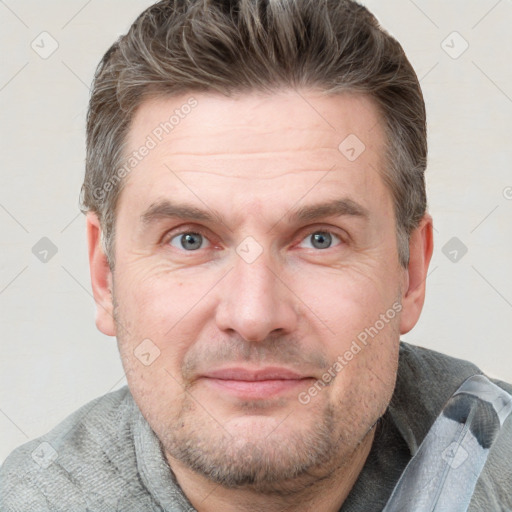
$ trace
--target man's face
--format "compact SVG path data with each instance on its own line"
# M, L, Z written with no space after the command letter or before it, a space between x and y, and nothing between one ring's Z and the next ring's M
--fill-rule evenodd
M162 443L171 465L176 461L228 487L252 483L261 489L282 488L287 480L306 474L324 474L349 460L357 445L374 434L371 428L386 409L394 387L398 354L402 293L407 284L406 272L398 263L395 219L391 195L381 179L385 141L378 112L368 97L352 94L325 96L309 91L285 91L269 95L245 94L232 99L207 93L193 95L198 104L167 134L132 170L118 200L113 287L116 321L109 330L116 335L132 396ZM157 127L190 100L190 95L146 101L138 110L128 136L127 155L145 145Z

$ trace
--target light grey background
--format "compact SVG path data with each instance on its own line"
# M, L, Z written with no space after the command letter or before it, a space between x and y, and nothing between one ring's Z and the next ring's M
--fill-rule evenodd
M78 196L84 169L84 127L89 88L97 62L117 36L125 32L138 13L151 3L146 0L17 0L0 0L0 43L2 62L0 69L1 155L0 194L0 304L1 326L0 389L0 462L17 445L44 433L86 401L126 384L114 340L101 334L94 326L94 304L90 289L83 217L78 210ZM421 80L428 109L430 157L427 176L430 210L435 220L435 251L427 284L427 298L422 319L405 340L473 361L492 376L512 381L512 347L510 331L512 316L512 93L512 0L366 0L365 4L403 45ZM31 249L46 236L59 251L53 256L44 243Z

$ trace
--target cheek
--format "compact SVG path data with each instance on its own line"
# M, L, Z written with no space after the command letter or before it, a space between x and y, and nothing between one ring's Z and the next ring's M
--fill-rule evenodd
M364 344L356 338L350 343L350 347L345 351L337 361L342 366L333 383L331 393L331 401L348 414L352 414L354 420L368 426L372 425L384 413L390 402L395 385L397 370L399 344L397 334L396 325L389 324L372 338L370 334Z
M130 390L143 415L151 425L161 425L169 415L174 417L182 407L185 395L183 382L181 376L181 363L185 349L179 350L179 343L171 346L156 335L149 337L147 333L156 330L150 326L152 319L146 312L139 310L138 317L132 317L128 321L129 313L120 306L118 321L128 328L119 328L117 337L120 355Z
M293 282L294 291L317 318L316 323L320 320L330 329L326 331L342 343L355 336L366 328L372 326L399 298L399 291L396 279L392 276L386 275L372 264L359 264L359 265L335 270L315 269L306 269L302 272L298 272L294 277Z
M208 281L201 284L202 279L200 275L194 281L195 286L185 280L181 280L171 272L155 272L144 269L138 270L133 265L128 269L119 269L119 275L115 282L114 293L117 302L116 315L118 326L118 344L121 357L129 381L133 382L134 388L141 392L151 387L158 396L174 396L182 391L182 364L185 356L199 335L201 324L197 315L208 315L204 310L206 301L200 302L209 285Z
M159 339L167 335L172 336L172 331L179 328L182 319L189 315L207 289L209 281L202 278L207 276L197 272L193 278L182 275L170 269L168 265L157 266L145 261L141 261L130 265L119 271L118 285L116 289L119 303L126 317L134 324L139 332L143 333L145 337L154 337Z
M361 267L357 269L353 268L323 276L318 273L314 279L304 273L300 281L303 285L301 291L304 301L316 315L309 312L310 321L319 326L320 338L330 366L324 375L327 382L335 375L330 386L332 400L341 403L359 403L372 418L377 412L383 413L391 396L395 382L399 343L399 324L401 307L397 281L376 273L375 268ZM312 282L316 282L315 293L307 285Z

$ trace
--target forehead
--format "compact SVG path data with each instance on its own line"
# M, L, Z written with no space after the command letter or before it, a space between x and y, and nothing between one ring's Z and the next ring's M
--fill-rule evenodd
M319 92L286 90L268 94L249 93L231 97L208 93L186 94L179 96L153 98L144 102L137 110L127 137L125 155L132 162L120 200L126 195L142 209L161 196L185 192L193 202L217 197L221 201L258 204L262 210L271 202L278 202L283 199L298 199L307 192L309 199L316 201L326 196L358 195L360 200L370 202L373 196L386 193L380 174L384 162L385 138L379 113L371 98L361 94L349 93L326 95ZM200 191L201 197L194 197L194 190Z

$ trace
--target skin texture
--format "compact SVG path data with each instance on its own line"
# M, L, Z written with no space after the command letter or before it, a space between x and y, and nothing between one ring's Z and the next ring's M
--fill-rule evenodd
M432 220L427 214L410 239L410 264L406 270L398 262L395 219L391 195L381 179L385 140L377 109L369 98L351 93L329 96L310 90L284 90L269 94L244 94L232 98L206 93L148 100L138 109L127 139L127 154L136 151L159 124L193 96L198 105L136 165L127 178L117 206L114 274L110 269L100 243L101 226L95 213L88 214L89 255L99 330L117 338L130 389L141 411L163 444L170 467L194 507L199 511L230 510L338 510L357 478L372 445L375 424L389 403L396 379L399 338L416 324L423 305L426 274L432 251ZM292 218L294 211L342 199L346 203L342 216L323 211L319 217ZM366 145L360 156L352 162L337 147L352 133ZM172 216L166 201L199 209L213 217L191 219ZM270 367L291 370L296 378L287 381L268 374L264 384L253 381L258 371ZM377 333L349 360L344 357L362 331L377 325ZM253 377L240 386L240 375L219 379L211 373L228 369L248 370ZM147 366L136 356L144 339L144 351L157 359ZM195 250L183 248L183 233L201 233L191 237ZM388 320L376 325L382 314ZM341 368L333 365L343 357ZM308 394L308 403L298 400Z

